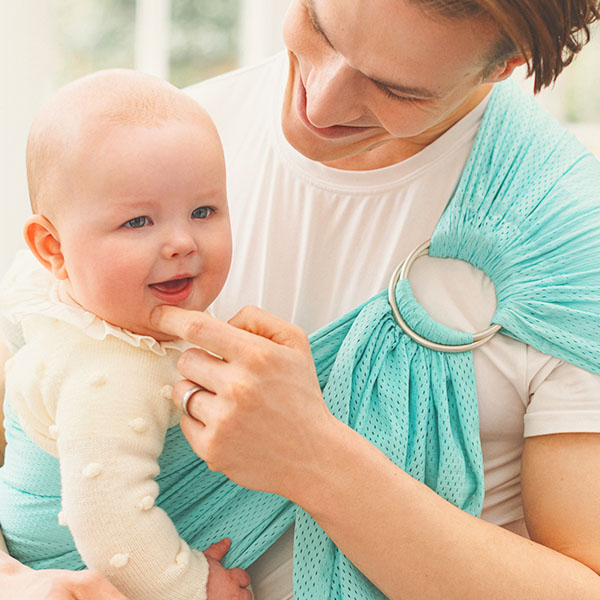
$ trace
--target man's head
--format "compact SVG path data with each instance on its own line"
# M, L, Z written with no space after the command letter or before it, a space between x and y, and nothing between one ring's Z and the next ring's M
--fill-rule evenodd
M27 167L31 202L35 214L27 223L24 237L39 261L56 276L69 299L113 324L140 333L162 338L150 325L149 316L155 306L168 303L203 310L215 299L226 279L231 256L231 240L226 196L224 159L218 134L206 112L190 98L161 80L123 69L96 73L61 89L44 107L34 121L28 142Z
M556 32L555 13L549 17L544 10L551 4L572 5L564 0L532 0L513 2L501 0L293 0L284 24L284 38L289 51L290 71L282 112L283 130L290 143L309 158L341 168L368 169L392 164L432 142L478 103L495 83L509 77L517 66L528 62L538 87L549 84L570 59L564 52L576 52L574 32L558 48L547 47ZM585 35L587 23L597 17L598 0L578 0L576 4L587 5L587 11L574 22L577 9L570 10L569 26L571 33L577 26ZM538 19L533 21L534 3ZM519 11L525 5L525 18Z
M600 0L411 0L414 4L433 17L460 19L485 16L496 24L500 37L489 53L487 69L492 70L499 64L514 56L524 56L528 65L528 76L535 76L534 91L538 92L544 87L551 85L562 71L589 40L591 24L600 18Z

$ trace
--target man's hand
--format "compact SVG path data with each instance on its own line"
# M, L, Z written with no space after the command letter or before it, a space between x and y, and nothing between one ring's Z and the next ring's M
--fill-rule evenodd
M35 570L24 567L9 575L4 573L0 578L0 599L7 600L128 600L104 576L97 572L91 571L41 570Z
M229 549L230 545L230 540L226 538L213 544L204 552L209 564L209 574L207 586L207 600L252 600L252 593L247 589L250 583L250 578L246 572L241 569L227 569L221 565L221 561Z
M180 407L183 394L195 383L205 388L192 396L186 408L194 418L182 417L181 427L194 450L213 469L224 473L235 482L246 487L280 494L296 502L300 501L298 495L307 485L327 448L324 444L325 431L340 424L328 410L322 397L307 336L301 329L255 307L243 308L227 325L203 313L166 306L156 310L155 325L163 331L179 336L208 351L193 349L184 352L177 366L187 381L180 382L175 388L173 399Z

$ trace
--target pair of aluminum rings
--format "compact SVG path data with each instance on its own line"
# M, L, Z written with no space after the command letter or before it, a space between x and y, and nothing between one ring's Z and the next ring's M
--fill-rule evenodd
M501 329L501 325L495 324L481 331L473 333L473 342L467 344L455 345L446 345L433 342L421 336L411 329L402 317L397 304L395 294L396 286L399 280L408 278L410 270L417 259L428 254L431 240L427 241L416 247L396 269L392 275L388 289L388 300L391 307L394 318L399 327L410 337L419 344L435 351L455 353L470 351L484 344L493 338L496 333Z

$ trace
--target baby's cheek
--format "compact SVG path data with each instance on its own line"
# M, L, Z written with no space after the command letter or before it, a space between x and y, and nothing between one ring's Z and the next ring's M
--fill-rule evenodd
M132 271L127 269L125 265L119 265L117 258L111 268L99 268L95 282L91 283L88 289L88 296L94 294L90 301L96 308L93 312L118 325L122 315L127 315L129 311L140 305L143 294L142 283L135 281Z

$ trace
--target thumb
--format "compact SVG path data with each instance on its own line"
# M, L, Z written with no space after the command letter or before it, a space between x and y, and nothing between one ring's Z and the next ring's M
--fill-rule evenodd
M219 541L214 543L205 550L204 553L206 557L216 560L220 562L224 557L230 548L231 542L229 538L224 538Z

